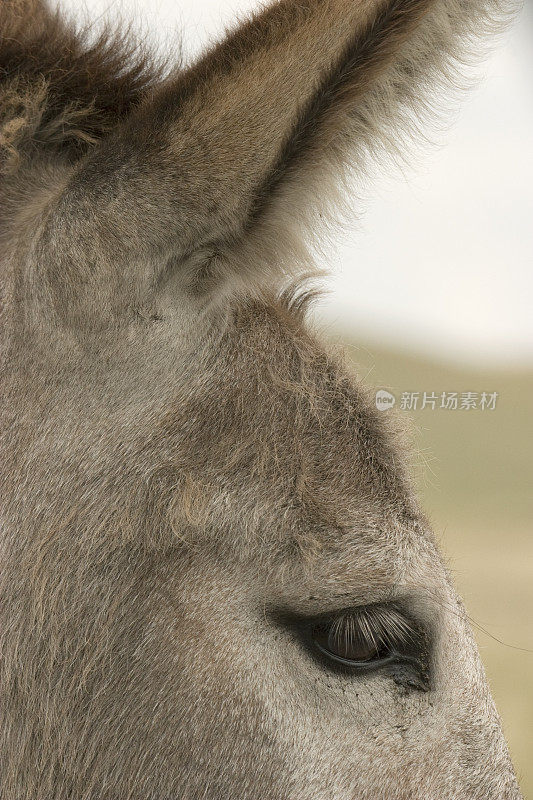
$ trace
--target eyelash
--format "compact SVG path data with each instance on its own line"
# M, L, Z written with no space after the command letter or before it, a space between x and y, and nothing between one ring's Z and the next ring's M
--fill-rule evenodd
M356 637L369 646L402 648L412 642L416 634L415 630L412 624L394 608L373 606L340 613L330 622L335 631L335 638L339 644L351 642Z

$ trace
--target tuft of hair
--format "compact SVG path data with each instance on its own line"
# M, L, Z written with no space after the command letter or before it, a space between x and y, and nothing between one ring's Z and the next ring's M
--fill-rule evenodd
M167 73L166 62L152 56L146 47L135 39L130 28L119 30L108 24L97 30L89 24L82 27L68 21L64 13L52 8L43 0L0 0L0 172L11 172L25 155L31 155L37 145L41 153L53 151L69 158L77 158L127 116L140 97Z

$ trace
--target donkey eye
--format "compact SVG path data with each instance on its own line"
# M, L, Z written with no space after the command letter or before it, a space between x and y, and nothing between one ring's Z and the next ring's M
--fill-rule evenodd
M388 652L383 645L375 641L371 641L358 631L351 631L350 628L344 628L335 621L330 623L319 623L312 630L311 637L317 649L325 655L341 662L353 662L361 664L366 664L371 661L388 656Z
M377 606L342 612L331 617L323 617L313 622L309 628L309 637L314 648L323 657L334 663L357 669L373 669L395 662L411 660L413 646L416 635L409 621L394 608Z

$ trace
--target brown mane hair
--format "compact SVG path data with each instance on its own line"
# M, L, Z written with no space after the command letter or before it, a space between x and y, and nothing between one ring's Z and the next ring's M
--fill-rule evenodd
M0 164L5 171L18 160L23 150L51 151L78 157L128 115L144 93L162 80L167 71L164 62L158 59L127 30L104 26L97 30L89 25L82 27L69 22L59 10L53 11L39 0L3 0L0 9Z

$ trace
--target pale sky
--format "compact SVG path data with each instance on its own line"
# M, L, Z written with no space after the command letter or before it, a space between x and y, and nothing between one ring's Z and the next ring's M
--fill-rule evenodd
M327 320L350 326L361 338L404 347L413 347L425 353L477 363L533 364L533 9L531 0L512 29L480 71L484 78L478 88L467 96L448 131L433 137L440 147L413 150L412 166L402 173L376 177L362 206L355 206L360 218L330 253L327 266L333 271L320 314ZM119 13L126 19L140 21L162 41L168 41L181 32L187 55L196 52L210 37L217 36L234 16L258 5L249 0L62 0L61 5L90 15Z

